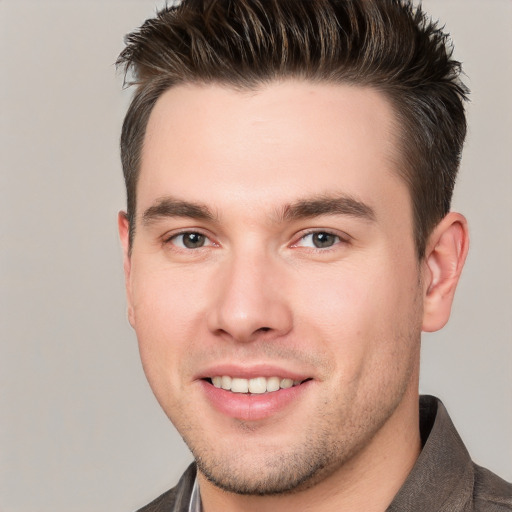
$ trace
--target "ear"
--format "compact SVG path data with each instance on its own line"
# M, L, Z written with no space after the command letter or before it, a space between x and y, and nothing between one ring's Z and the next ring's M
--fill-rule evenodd
M469 236L467 222L463 215L450 211L436 227L428 239L427 248L424 261L424 295L423 330L429 332L437 331L443 327L448 321L455 292L469 248Z
M128 319L132 327L135 327L135 323L134 312L132 304L131 281L131 265L130 242L129 238L130 234L129 223L126 212L120 211L118 214L118 229L123 251L123 262L128 309Z

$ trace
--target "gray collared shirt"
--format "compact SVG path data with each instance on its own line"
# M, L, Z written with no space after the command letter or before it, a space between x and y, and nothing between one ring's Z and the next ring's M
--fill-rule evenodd
M436 397L422 396L420 400L420 424L423 448L410 474L385 512L512 512L512 484L506 482L489 471L473 463L444 406ZM200 493L196 478L196 468L193 463L183 475L177 486L137 512L201 512Z

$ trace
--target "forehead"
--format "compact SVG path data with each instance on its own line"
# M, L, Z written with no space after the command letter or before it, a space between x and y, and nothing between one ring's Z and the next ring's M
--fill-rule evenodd
M370 88L357 86L289 81L262 86L254 91L240 91L218 85L181 85L168 90L157 102L149 119L142 154L138 191L139 212L150 205L155 199L166 195L209 203L243 195L246 206L293 200L300 196L333 192L366 197L367 202L376 191L382 195L390 187L396 187L399 180L395 164L396 148L394 116L391 106L381 93Z

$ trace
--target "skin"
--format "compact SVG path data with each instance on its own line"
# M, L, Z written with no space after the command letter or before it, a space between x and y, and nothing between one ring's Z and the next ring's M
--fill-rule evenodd
M157 103L148 122L137 192L136 230L131 255L128 249L128 226L124 214L119 215L119 230L124 249L129 318L137 334L143 366L155 396L190 448L199 464L199 480L204 511L257 510L384 510L403 483L419 454L418 401L420 330L437 330L447 321L454 292L467 250L467 229L464 217L451 212L430 235L425 259L419 262L415 253L410 195L397 173L394 114L384 96L368 88L286 81L246 93L215 85L181 85L166 92ZM227 414L210 399L205 377L214 376L219 368L248 375L288 373L307 380L292 399L261 417L240 407L240 414ZM183 233L196 233L197 248L185 247ZM319 235L326 246L315 247Z

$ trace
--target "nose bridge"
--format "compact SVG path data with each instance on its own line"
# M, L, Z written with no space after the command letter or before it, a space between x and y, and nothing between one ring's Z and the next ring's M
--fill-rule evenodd
M245 247L231 253L221 264L215 277L215 285L217 289L215 296L215 302L211 306L209 321L210 330L227 335L237 341L242 342L257 339L260 334L271 332L274 336L283 334L291 328L291 312L286 299L280 291L283 274L277 258L262 247Z

